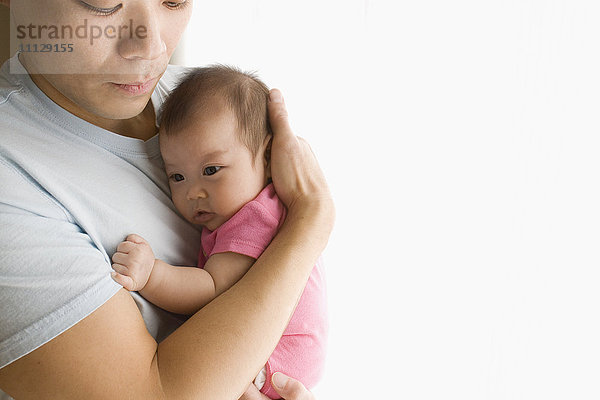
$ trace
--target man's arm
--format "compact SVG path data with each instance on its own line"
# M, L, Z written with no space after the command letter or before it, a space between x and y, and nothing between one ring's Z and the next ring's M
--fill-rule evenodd
M278 234L266 250L240 281L197 313L159 345L149 335L135 303L125 290L121 291L87 317L49 342L0 370L0 387L15 398L108 399L114 398L147 399L178 399L195 398L224 400L238 399L273 351L293 311L315 262L325 245L333 224L334 209L323 176L307 144L294 136L289 128L283 103L278 101L268 104L274 134L272 162L274 184L280 196L289 209L287 217Z
M108 399L113 398L150 399L238 399L266 361L278 342L304 286L316 258L322 249L309 241L304 245L298 245L315 230L318 212L290 213L279 234L246 275L229 290L195 314L181 327L158 346L148 333L137 308L131 297L123 290L89 316L45 345L0 370L0 387L17 399L59 398L64 399Z
M133 299L125 290L121 290L101 307L77 324L54 339L27 355L0 370L0 387L15 399L39 399L46 398L77 399L139 398L156 399L165 398L161 389L155 357L157 345L148 332Z

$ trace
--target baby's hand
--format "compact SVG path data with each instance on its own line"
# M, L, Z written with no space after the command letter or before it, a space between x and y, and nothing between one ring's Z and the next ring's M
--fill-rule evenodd
M112 267L114 271L111 274L114 280L126 289L130 291L138 291L143 289L148 281L154 265L155 257L149 244L141 237L132 233L122 242L117 246L117 251L112 258L113 263Z

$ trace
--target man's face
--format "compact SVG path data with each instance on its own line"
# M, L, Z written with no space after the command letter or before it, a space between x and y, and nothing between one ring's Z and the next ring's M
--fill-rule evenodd
M79 116L89 114L110 119L127 119L138 115L145 107L158 80L163 73L191 15L192 0L72 0L18 0L11 2L13 35L22 45L20 59L31 74L38 74L64 97L69 111Z

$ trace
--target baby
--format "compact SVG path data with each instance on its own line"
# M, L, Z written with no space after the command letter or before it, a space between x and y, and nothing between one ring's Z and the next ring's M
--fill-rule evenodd
M285 217L286 211L270 182L270 151L271 135L267 115L268 88L254 76L230 67L214 66L195 69L185 77L163 105L159 134L161 151L174 205L189 222L203 227L197 267L173 266L155 258L150 245L138 235L131 235L119 245L113 259L113 278L127 290L136 291L161 308L180 314L193 314L236 283L248 270L269 244ZM327 329L325 285L320 259L313 270L295 311L279 343L253 384L270 399L279 397L271 386L271 375L278 370L299 380L310 389L320 379L324 364Z

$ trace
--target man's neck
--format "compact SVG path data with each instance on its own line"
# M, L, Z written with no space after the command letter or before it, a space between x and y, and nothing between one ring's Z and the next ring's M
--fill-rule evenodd
M151 100L150 100L143 111L135 117L123 120L116 120L104 119L100 124L88 121L112 132L125 136L140 139L145 141L151 138L157 134L158 130L155 124L155 114L153 105Z

